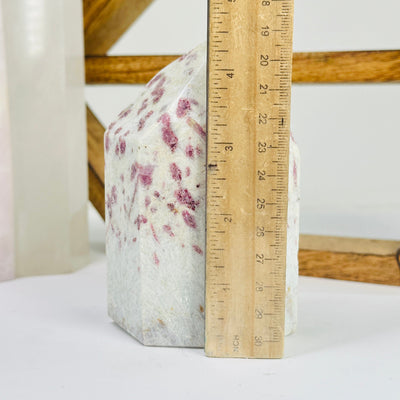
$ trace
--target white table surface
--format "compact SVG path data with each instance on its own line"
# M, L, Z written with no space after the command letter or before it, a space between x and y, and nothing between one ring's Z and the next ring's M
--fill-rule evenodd
M0 400L38 399L42 400L117 399L295 399L319 400L338 399L400 399L400 287L395 287L301 277L300 283L298 332L287 339L284 360L211 359L206 357L201 349L161 348L143 346L110 321L106 311L106 262L104 254L103 225L92 209L90 215L92 260L90 265L82 270L70 275L24 278L0 284Z

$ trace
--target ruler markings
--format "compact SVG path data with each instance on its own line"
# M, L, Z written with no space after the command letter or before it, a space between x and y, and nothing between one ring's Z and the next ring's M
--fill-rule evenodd
M285 256L287 191L288 131L290 92L292 2L287 0L270 0L253 3L237 2L219 3L218 12L210 8L209 35L209 83L219 87L208 93L208 130L216 131L222 140L217 141L209 137L208 144L207 265L206 338L206 353L211 356L278 357L282 356L283 332ZM255 236L251 243L236 243L233 233L236 224ZM257 84L267 79L270 89L258 94L254 84L252 88L231 84L239 79L245 83L249 81ZM239 221L241 215L236 212L228 212L235 206L243 206L252 216L251 221ZM236 131L229 133L239 125L245 134L252 139L243 148ZM234 170L242 187L235 191L231 170ZM227 45L217 45L217 34L225 34ZM248 191L251 204L245 204L242 198L235 198ZM229 157L225 160L216 159L214 155L225 151ZM271 233L275 238L275 244L261 239ZM223 290L212 291L208 288L216 284L223 286ZM226 115L218 114L215 108L226 108ZM253 53L255 58L251 60L252 48L264 50ZM213 263L212 260L223 260L225 265ZM222 257L208 257L218 251ZM272 187L269 195L264 195L267 187ZM269 72L260 71L258 63ZM248 123L241 127L243 117ZM247 178L252 170L253 180ZM262 32L254 33L253 26ZM228 83L223 86L219 84L221 80ZM247 175L240 171L240 167L247 171ZM265 40L270 40L269 46L265 46ZM210 7L218 3L210 1ZM221 151L210 151L219 147ZM219 90L225 91L218 97ZM266 169L267 164L275 167ZM234 92L239 86L241 91ZM211 268L217 273L211 274ZM272 301L266 298L272 295ZM223 24L223 28L215 24Z

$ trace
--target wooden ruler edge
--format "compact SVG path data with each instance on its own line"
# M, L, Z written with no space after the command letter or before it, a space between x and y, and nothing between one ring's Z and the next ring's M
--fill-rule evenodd
M209 349L208 340L210 338L209 325L209 318L206 317L206 351L207 355L212 356L224 357L225 356L236 357L234 356L243 357L257 357L252 351L249 354L235 355L228 352L226 355L223 351L217 354ZM209 91L210 87L210 71L207 76L208 111L207 126L208 124L207 131L209 132L208 139L208 155L210 151L210 116L209 118L210 95ZM293 10L293 2L289 0L287 1L283 0L283 3L288 4L290 8L288 15L290 20L291 26L289 26L290 41L290 55L291 53ZM209 24L208 35L208 47L207 51L208 67L211 63L210 48L210 32L213 30ZM285 162L287 168L288 166L289 150L289 128L287 128L286 148L285 152L286 156L286 160ZM288 93L289 99L286 111L287 120L289 121L290 113L290 87L291 79L288 79ZM208 172L207 195L207 211L209 211L210 199L209 191L210 181ZM210 231L209 212L207 212L207 226L208 232ZM289 60L286 66L289 70L288 72L290 77L291 78L291 65ZM210 286L209 279L207 279L207 293L210 293ZM284 213L286 213L287 207L287 200L284 205ZM207 297L208 307L210 307L209 296L208 294ZM209 242L207 238L207 254L209 249ZM209 8L209 15L212 4L212 1L210 1ZM210 271L208 266L207 267L207 277ZM209 155L207 161L207 166L209 166ZM207 255L207 265L210 263ZM285 250L283 257L287 256ZM286 241L286 235L284 235L285 239L281 242ZM283 308L284 304L285 299L283 299ZM280 357L283 355L281 354L276 357ZM280 67L282 70L282 62ZM282 273L285 274L285 269ZM284 219L286 220L286 215Z

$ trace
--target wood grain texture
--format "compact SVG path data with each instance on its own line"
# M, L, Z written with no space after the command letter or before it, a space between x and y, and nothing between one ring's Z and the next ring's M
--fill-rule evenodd
M180 55L170 55L168 56L131 56L87 57L85 62L86 70L86 83L91 84L145 84L163 68L178 58Z
M400 51L392 51L331 52L323 53L295 53L293 59L293 83L364 83L393 82L400 81ZM86 83L91 84L145 84L160 70L179 57L179 54L171 56L126 56L104 57L86 57Z
M400 246L400 241L378 240L373 239L355 238L331 236L301 234L299 242L300 248L304 250L311 250L326 251L342 253L353 253L379 255L395 255Z
M88 155L89 164L93 167L93 169L100 178L103 183L104 181L104 135L105 129L101 123L98 120L89 107L86 108L87 114L87 133Z
M96 173L93 169L89 163L88 167L89 175L88 173L89 181L89 199L90 201L99 213L104 221L105 217L105 201L104 188L104 184Z
M89 181L89 199L103 218L105 218L105 205L104 182L104 152L103 137L105 129L88 107L87 108L87 133L88 155Z
M325 278L373 283L400 286L400 270L394 255L388 256L373 255L349 253L338 253L327 251L299 250L299 269L300 275Z
M128 28L152 2L154 0L83 0L84 20L85 46L85 53L92 55L104 55Z
M394 50L392 51L373 51L339 52L296 53L294 57L293 70L293 82L302 83L350 83L373 82L391 82L400 80L400 50Z

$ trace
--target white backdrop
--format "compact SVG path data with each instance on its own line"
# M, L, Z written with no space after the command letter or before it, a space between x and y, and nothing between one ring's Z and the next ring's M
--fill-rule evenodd
M323 234L375 238L400 239L400 181L398 177L400 161L400 92L398 84L375 84L365 85L294 85L292 95L292 128L302 154L301 184L302 188L301 219L301 229L303 233ZM400 3L395 0L338 0L332 2L309 0L295 0L294 51L325 51L379 49L400 49L400 25L397 20L400 13ZM182 54L206 39L207 19L207 0L154 0L154 2L108 53L112 55L142 54ZM141 89L141 85L87 86L86 95L89 104L104 124L109 124L122 109L133 102Z

